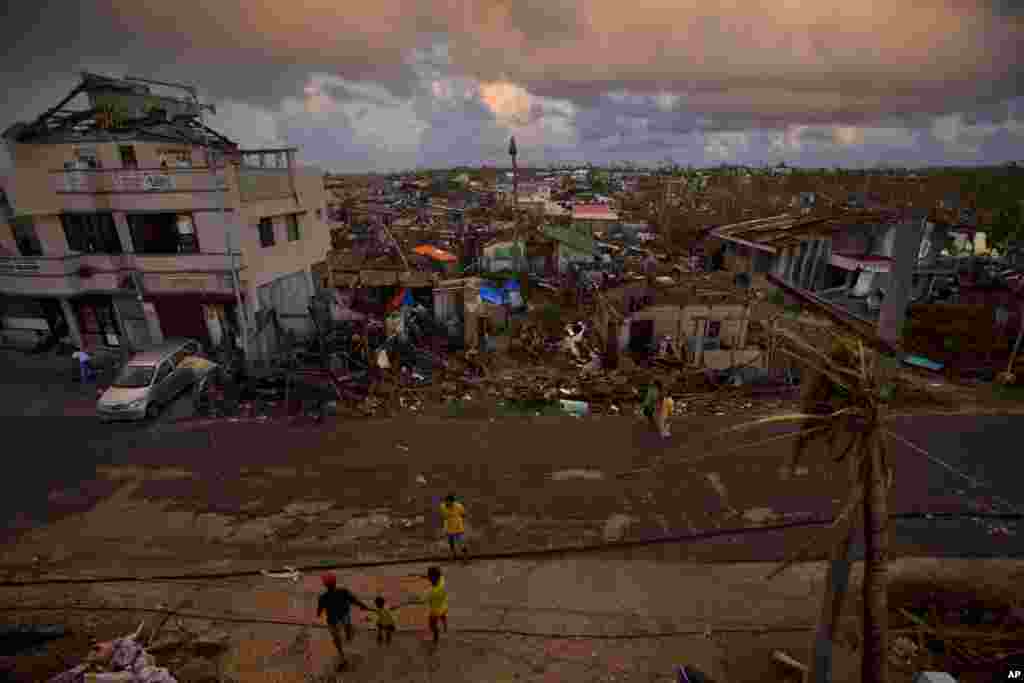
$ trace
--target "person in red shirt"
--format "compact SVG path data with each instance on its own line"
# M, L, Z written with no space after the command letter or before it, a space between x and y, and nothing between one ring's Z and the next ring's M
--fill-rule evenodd
M337 588L336 576L332 573L326 573L321 577L326 590L319 598L317 610L317 619L326 612L327 626L340 657L339 670L347 667L347 659L344 652L339 626L344 624L347 640L351 641L353 637L353 627L351 617L351 605L355 604L365 611L369 612L370 608L346 588Z

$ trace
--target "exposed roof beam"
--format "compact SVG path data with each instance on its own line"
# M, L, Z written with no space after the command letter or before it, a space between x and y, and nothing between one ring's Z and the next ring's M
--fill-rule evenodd
M84 82L78 85L58 104L45 112L36 119L32 125L35 126L41 124L43 121L62 109L65 105L81 93L85 91L85 86Z

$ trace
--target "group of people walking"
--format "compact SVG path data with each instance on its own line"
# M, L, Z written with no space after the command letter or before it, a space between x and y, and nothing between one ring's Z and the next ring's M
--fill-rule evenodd
M344 649L344 640L353 641L352 605L368 613L367 618L375 623L377 642L381 645L390 645L397 628L396 611L410 605L426 605L428 609L428 627L433 636L432 641L435 647L439 644L441 631L448 631L448 593L441 567L433 566L427 570L426 578L430 587L421 595L391 606L383 596L379 595L373 600L373 606L368 605L347 588L338 586L336 576L332 573L326 573L321 577L325 590L319 597L317 608L317 620L324 617L333 642L339 654L339 671L349 665ZM468 551L464 542L466 509L464 504L453 494L449 494L439 506L451 555L453 560L469 561Z
M324 617L333 642L339 654L338 670L347 668L348 660L345 654L343 642L353 640L352 605L356 606L368 613L367 617L376 623L376 637L379 645L390 645L397 628L396 611L409 605L424 604L428 607L428 626L433 636L433 644L435 648L439 643L441 630L448 631L448 595L441 567L431 566L426 576L431 586L423 595L389 607L386 599L379 595L373 600L373 606L368 605L347 588L338 586L336 576L332 573L323 574L322 579L325 590L318 598L317 619Z

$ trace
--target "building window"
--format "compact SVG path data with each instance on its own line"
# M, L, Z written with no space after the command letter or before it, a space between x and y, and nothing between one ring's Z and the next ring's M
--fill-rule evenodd
M288 241L297 241L300 239L299 218L298 214L290 214L286 216L287 236Z
M192 168L191 152L189 150L175 149L164 149L158 151L158 157L161 168Z
M41 256L43 252L35 229L33 220L31 216L14 217L10 221L13 236L19 252L23 256Z
M0 218L5 218L8 220L12 219L14 215L14 210L3 188L0 188Z
M98 169L102 168L97 152L94 148L88 147L80 147L74 149L74 160L65 163L65 170L77 170Z
M60 216L69 249L85 253L101 253L120 254L123 250L115 225L112 214L108 213L67 213Z
M151 214L128 214L127 219L136 253L145 254L160 254L199 253L200 249L192 214L162 213Z
M119 145L119 151L121 160L122 168L134 170L138 168L138 162L137 160L134 146L130 145Z
M269 247L275 245L273 225L271 218L261 218L258 225L259 233L259 238L261 247Z

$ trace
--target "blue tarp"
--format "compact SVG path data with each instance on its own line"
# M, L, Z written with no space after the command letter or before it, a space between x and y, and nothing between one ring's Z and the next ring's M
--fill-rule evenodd
M515 290L519 290L520 288L519 282L515 280L507 280L504 286L505 290L510 291Z
M930 370L937 371L943 369L944 364L919 356L910 355L904 358L904 363L918 367L922 367Z
M480 286L480 296L483 301L494 304L502 304L506 303L506 297L504 291L490 286Z

